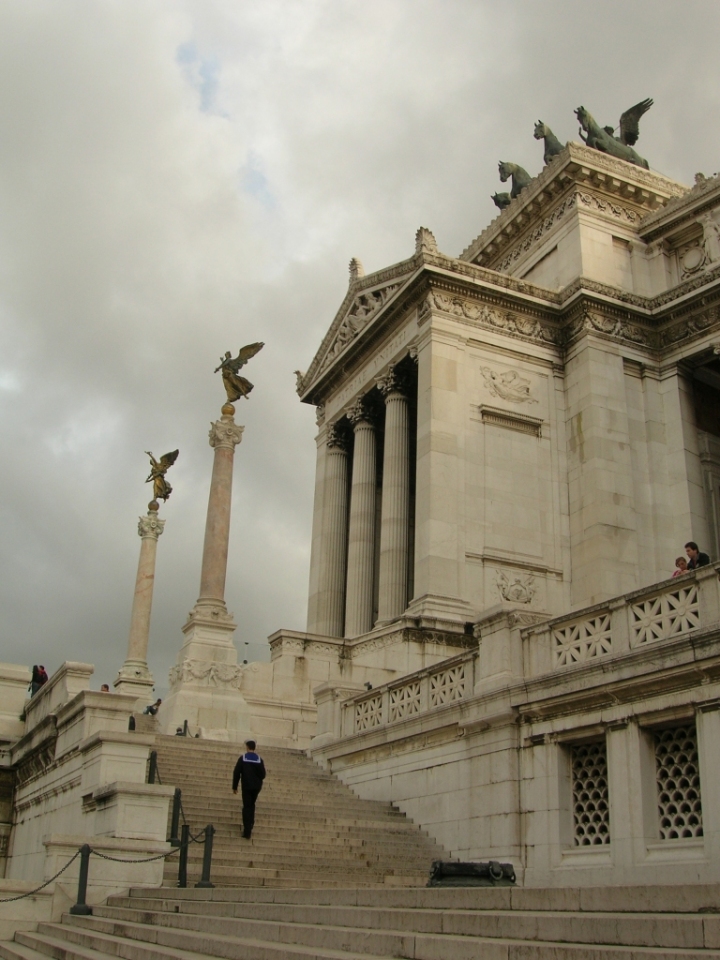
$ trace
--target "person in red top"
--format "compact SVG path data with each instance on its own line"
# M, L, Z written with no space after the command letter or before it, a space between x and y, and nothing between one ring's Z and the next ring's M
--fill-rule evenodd
M245 744L249 751L239 757L233 772L233 793L237 794L238 782L241 786L242 800L243 838L250 839L254 825L255 813L255 805L266 775L264 762L255 751L256 743L252 739Z

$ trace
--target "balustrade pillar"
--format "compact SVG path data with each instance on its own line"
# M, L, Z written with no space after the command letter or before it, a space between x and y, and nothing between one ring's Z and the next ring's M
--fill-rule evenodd
M328 428L325 477L322 555L320 567L320 578L317 629L318 633L339 637L343 636L344 624L345 592L347 549L347 443L343 434L334 423Z
M345 637L356 637L371 630L373 625L373 581L375 546L376 481L376 451L375 430L366 406L361 400L347 413L354 430L354 447L348 540L347 583L345 618Z
M377 382L386 404L380 544L378 622L384 622L401 616L407 607L410 487L409 462L409 421L407 391L404 379L392 369L388 375Z

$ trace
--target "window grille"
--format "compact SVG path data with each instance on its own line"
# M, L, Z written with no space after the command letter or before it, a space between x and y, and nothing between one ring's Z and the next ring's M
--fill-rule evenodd
M574 846L604 845L610 843L610 831L606 744L604 740L572 747L573 818L574 822Z
M660 834L661 840L670 840L703 837L699 766L696 727L694 723L655 731L655 748Z

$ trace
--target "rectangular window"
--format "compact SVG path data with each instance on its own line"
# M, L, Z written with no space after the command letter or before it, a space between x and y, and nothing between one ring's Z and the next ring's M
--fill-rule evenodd
M703 836L699 765L696 726L692 721L683 725L654 731L658 807L660 836L662 840L698 838Z
M610 843L610 829L606 742L603 740L571 747L573 814L573 840L574 846L602 845Z

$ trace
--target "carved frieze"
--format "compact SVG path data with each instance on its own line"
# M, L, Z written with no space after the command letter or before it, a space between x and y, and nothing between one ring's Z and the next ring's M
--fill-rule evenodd
M194 685L224 688L240 689L242 683L243 667L233 664L191 659L184 659L181 663L174 666L171 670L169 676L170 687L175 688L181 683L189 683Z
M538 319L521 315L510 311L500 310L492 306L471 301L460 296L442 293L433 289L434 306L439 310L481 326L503 332L509 335L542 342L546 344L560 344L562 339L560 329L548 323L541 323Z

